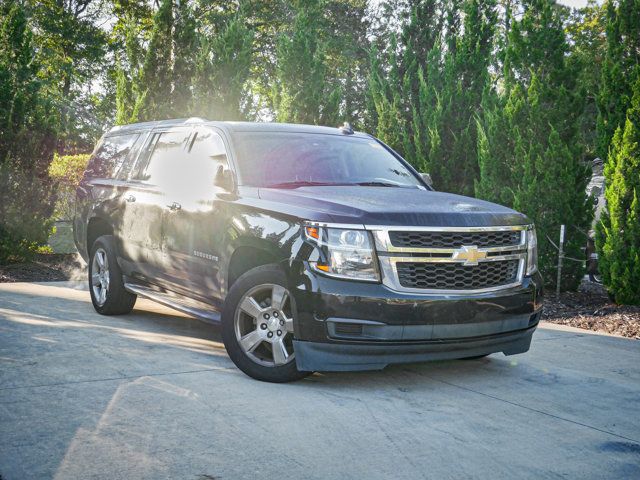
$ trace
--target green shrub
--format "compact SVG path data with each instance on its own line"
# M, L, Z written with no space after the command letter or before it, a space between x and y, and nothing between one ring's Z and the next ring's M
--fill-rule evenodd
M56 183L57 199L54 212L54 218L57 220L72 220L75 212L75 201L76 189L81 179L88 162L90 154L66 155L62 156L55 154L52 162L49 168L49 175Z

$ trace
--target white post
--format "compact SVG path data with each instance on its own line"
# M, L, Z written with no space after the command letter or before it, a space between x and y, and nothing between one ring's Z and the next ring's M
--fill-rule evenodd
M559 300L560 298L560 293L561 275L563 256L563 247L565 236L565 225L563 224L560 229L559 250L558 257L557 278L556 295L556 299Z

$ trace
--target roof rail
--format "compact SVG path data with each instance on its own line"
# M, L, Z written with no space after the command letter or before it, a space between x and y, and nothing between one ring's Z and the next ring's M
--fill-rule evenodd
M208 121L207 119L199 117L191 117L187 119L186 119L184 123L188 124L191 123L198 123Z

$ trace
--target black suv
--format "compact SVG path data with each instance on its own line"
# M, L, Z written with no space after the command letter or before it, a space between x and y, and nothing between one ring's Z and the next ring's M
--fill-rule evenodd
M527 216L491 203L432 190L427 180L384 143L367 134L353 132L348 125L340 128L264 123L209 122L200 118L135 124L113 128L99 141L80 186L74 228L76 245L88 263L90 292L94 308L103 315L130 313L138 295L221 325L222 337L230 358L244 373L261 380L280 382L298 379L310 372L381 369L392 363L484 356L498 351L508 355L527 352L541 313L542 279L536 268L536 233Z

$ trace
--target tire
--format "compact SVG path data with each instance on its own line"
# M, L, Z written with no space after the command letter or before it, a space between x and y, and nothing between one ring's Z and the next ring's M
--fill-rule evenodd
M293 334L293 319L296 314L294 299L288 292L285 273L276 265L267 265L252 269L241 276L233 285L226 298L222 314L222 338L229 356L236 366L248 376L261 381L276 383L281 383L299 380L311 373L297 371L292 344Z
M602 280L599 274L595 273L597 274L590 273L589 276L590 281L593 283L602 284Z
M125 290L122 273L117 261L114 237L110 235L105 235L98 238L91 247L88 269L89 287L92 302L96 311L103 315L117 315L129 313L133 309L137 296Z

